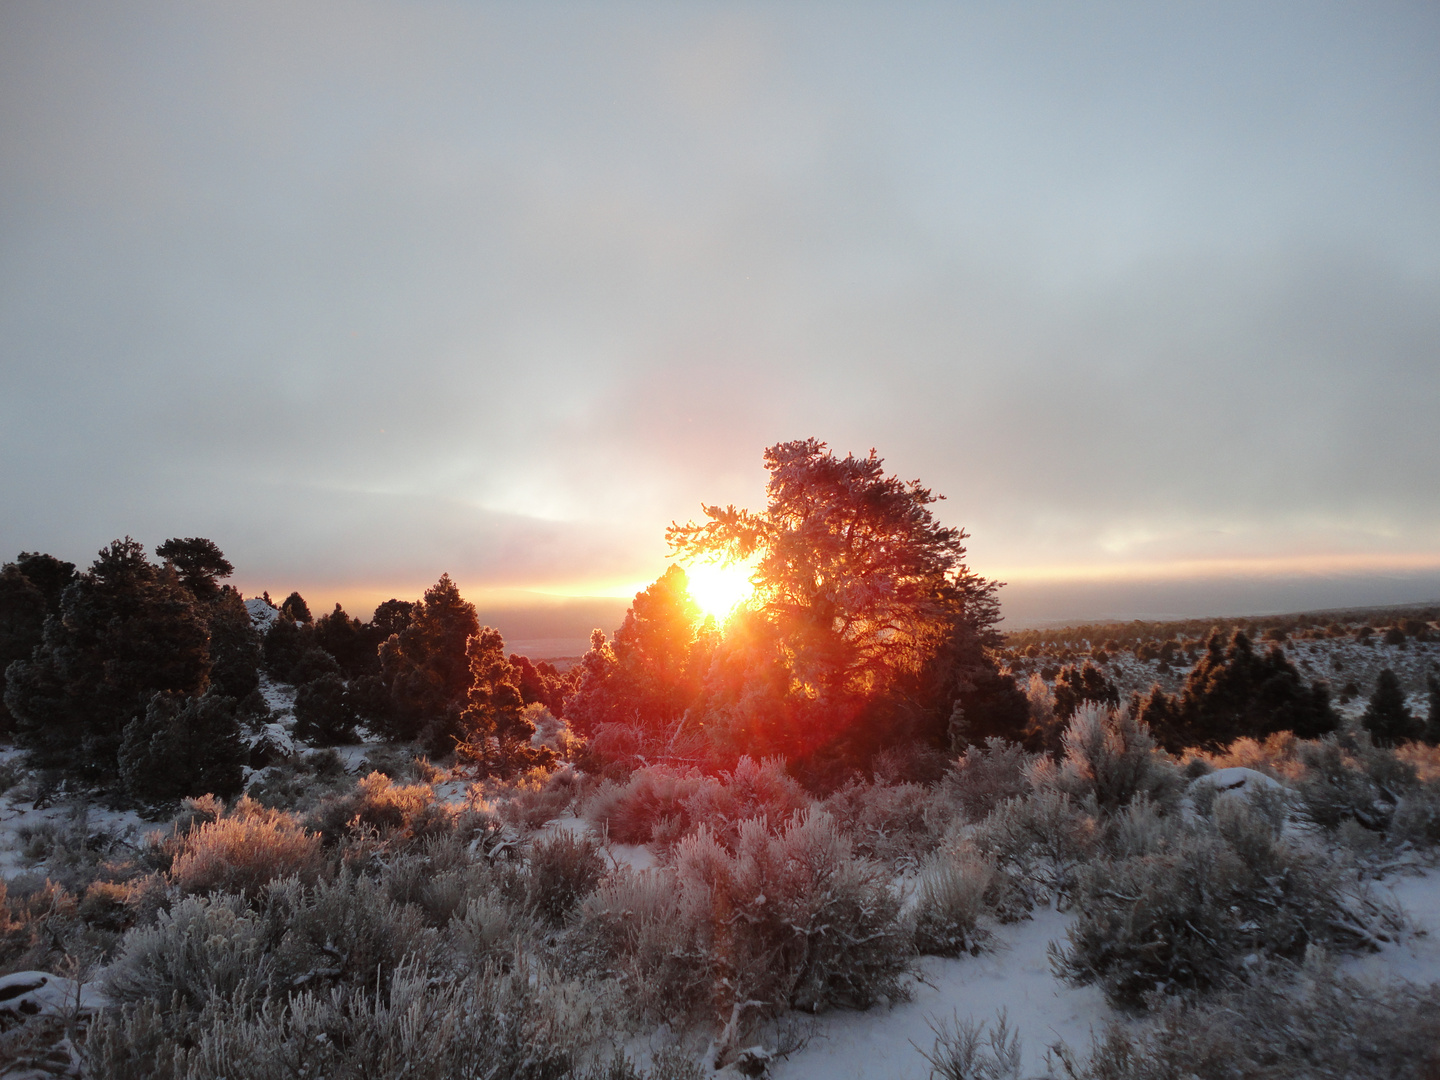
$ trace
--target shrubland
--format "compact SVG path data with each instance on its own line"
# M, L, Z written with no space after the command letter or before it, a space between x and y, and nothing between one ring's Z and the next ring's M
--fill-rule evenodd
M28 552L0 570L6 723L29 756L0 777L39 806L63 792L170 823L140 841L77 816L25 825L16 837L29 870L0 885L0 971L59 969L98 979L112 1004L70 1034L90 1076L304 1076L681 1077L741 1059L747 1043L787 1017L903 1000L924 956L968 958L1044 907L1067 913L1068 935L1050 951L1056 977L1098 989L1132 1020L1053 1065L1073 1076L1150 1077L1183 1063L1197 1075L1285 1075L1285 1057L1265 1048L1267 1024L1284 1028L1276 1046L1325 1075L1382 1075L1381 1061L1419 1048L1421 1037L1381 1029L1387 1008L1424 1034L1435 1029L1434 988L1365 986L1337 974L1327 958L1382 948L1407 931L1373 879L1433 863L1440 833L1440 685L1431 673L1427 715L1413 714L1415 670L1364 669L1370 700L1336 709L1309 642L1415 657L1432 635L1429 621L1407 615L1377 634L1335 624L1122 627L1000 638L995 585L968 570L961 533L934 520L930 490L886 475L877 456L840 458L811 439L769 448L766 509L705 508L706 523L672 527L668 539L681 558L750 559L757 592L724 626L700 616L678 564L637 596L622 626L567 672L511 654L445 575L417 601L387 600L366 623L337 609L316 619L299 593L263 608L258 632L216 546L197 537L165 542L154 564L131 539L112 543L87 570ZM935 1076L1011 1076L1019 1067L1014 1032L959 1018L936 1026ZM659 1030L647 1063L625 1058L626 1043ZM1322 1061L1325 1025L1356 1034ZM1223 1018L1244 1014L1227 1045Z

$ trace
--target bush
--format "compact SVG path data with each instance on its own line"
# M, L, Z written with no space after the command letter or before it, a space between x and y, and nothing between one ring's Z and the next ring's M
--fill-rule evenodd
M254 898L269 881L292 876L311 883L319 876L323 863L320 838L304 829L292 815L266 809L248 798L242 799L231 816L199 825L178 841L169 876L184 894L201 894L216 891L236 892Z
M1005 801L1023 795L1031 789L1028 774L1035 757L1025 752L1021 746L998 737L991 737L982 748L972 745L947 773L943 781L943 791L960 806L968 820L979 821Z
M921 872L915 915L915 945L921 954L955 957L967 952L978 952L983 936L978 927L979 919L985 911L985 895L992 885L995 875L994 867L978 859L953 855L942 855L929 860Z
M605 868L597 843L590 837L579 837L569 832L562 832L537 840L531 845L526 886L528 904L543 920L552 925L559 925L578 904L595 889L604 874Z
M294 879L276 882L265 893L262 912L271 948L267 992L273 997L302 989L315 990L331 985L356 988L384 988L400 965L411 961L424 967L438 958L439 937L417 906L391 901L382 883L346 871L334 880L306 887Z
M1371 945L1387 933L1383 913L1360 895L1344 896L1336 872L1281 840L1274 825L1239 799L1228 797L1216 801L1214 825L1180 833L1154 853L1092 862L1078 871L1078 917L1068 932L1069 950L1051 946L1052 962L1057 974L1078 985L1098 983L1112 1003L1140 1005L1150 993L1214 988L1235 979L1249 957L1298 959L1310 944Z
M1021 1046L1018 1032L1010 1031L1007 1017L1002 1010L993 1029L984 1021L962 1020L957 1011L950 1020L927 1021L935 1037L931 1051L916 1047L931 1066L931 1080L1020 1080Z
M183 898L168 912L161 911L154 925L133 929L124 936L117 959L105 972L101 984L111 999L120 1004L151 1001L163 1008L201 1010L214 998L226 998L266 982L270 965L265 953L265 928L262 920L249 910L241 897L233 895Z
M1295 784L1299 813L1314 824L1332 832L1349 820L1377 834L1388 831L1403 794L1415 788L1418 780L1415 767L1389 750L1368 745L1363 736L1347 747L1332 736L1318 742L1299 744L1299 758L1304 770Z
M1025 797L1012 799L1001 805L974 830L969 839L978 853L991 860L1006 874L1014 888L1015 898L998 912L1002 918L1018 918L1036 903L1046 903L1054 896L1064 906L1074 893L1076 869L1092 855L1098 842L1099 828L1096 813L1077 803L1066 793L1047 785Z
M454 827L454 812L446 804L436 801L433 788L429 784L397 785L381 772L370 772L351 791L324 799L310 816L309 823L331 844L354 830L372 830L382 840L404 842L414 839L445 834Z
M275 1080L297 1076L322 1076L335 1080L408 1080L415 1077L485 1076L530 1080L555 1080L575 1076L605 1030L602 1015L591 998L578 987L555 980L542 971L503 974L492 971L456 980L435 981L411 966L396 972L386 992L375 994L352 989L322 994L306 990L286 1000L218 1002L185 1033L191 1048L177 1046L153 1013L142 1023L139 1008L101 1017L92 1027L85 1054L91 1076L127 1075L111 1066L147 1054L159 1065L173 1063L171 1077L193 1080L222 1076L235 1080Z
M912 866L937 846L951 820L949 800L913 783L890 784L853 781L826 797L820 807L845 829L857 853L889 863L904 862Z
M812 811L774 832L759 818L741 823L733 853L705 828L676 844L674 869L617 877L586 903L579 933L584 958L603 962L637 1004L652 1008L664 1019L677 1019L710 1007L721 1032L717 1042L723 1053L733 1048L756 1021L788 1009L815 1011L836 1007L862 1008L902 991L900 980L909 965L909 950L899 918L899 903L879 865L854 857L848 843L828 815Z
M1146 725L1134 718L1129 709L1114 710L1095 704L1080 704L1061 738L1065 753L1056 782L1061 789L1078 798L1092 798L1102 811L1114 811L1141 797L1167 809L1177 803L1182 785L1177 768L1157 747Z
M610 839L624 844L647 844L654 838L657 829L674 838L689 832L692 826L689 801L696 792L716 782L695 771L681 772L668 766L653 766L635 770L624 784L604 781L584 806L584 816L598 827L605 829Z
M1209 996L1171 999L1162 1004L1145 1027L1112 1022L1083 1066L1066 1047L1060 1055L1071 1080L1170 1080L1178 1075L1203 1080L1430 1080L1440 1067L1440 983L1426 987L1403 983L1380 987L1338 975L1327 962L1311 960L1300 971L1267 964L1258 965L1231 988Z

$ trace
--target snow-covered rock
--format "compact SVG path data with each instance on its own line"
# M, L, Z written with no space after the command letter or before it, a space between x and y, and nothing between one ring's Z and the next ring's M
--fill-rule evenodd
M244 601L245 606L256 629L264 634L280 615L278 609L264 599L253 597Z
M1234 766L1216 770L1195 779L1190 786L1210 785L1222 792L1231 791L1251 791L1263 788L1280 789L1284 786L1268 775L1246 767Z
M91 1012L110 1003L108 997L92 984L82 984L70 979L39 971L23 971L0 977L0 1013L22 1018L46 1014L63 1014Z

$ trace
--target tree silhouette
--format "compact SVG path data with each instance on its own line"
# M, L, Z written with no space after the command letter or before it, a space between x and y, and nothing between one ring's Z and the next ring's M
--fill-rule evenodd
M199 600L207 601L217 597L219 590L218 579L230 576L234 568L214 542L205 538L191 537L182 539L172 538L165 541L155 549L156 556L173 563L180 576L181 583Z
M1375 689L1370 698L1361 720L1362 725L1369 733L1377 746L1390 746L1416 735L1419 726L1407 707L1405 694L1394 671L1386 666L1378 675Z
M965 567L964 531L940 525L928 508L940 498L919 483L886 475L878 455L835 457L821 441L810 439L774 445L766 450L767 508L760 512L705 505L706 523L671 524L666 537L674 553L687 559L755 560L750 615L730 623L717 650L706 695L710 712L730 731L763 730L782 736L791 755L810 755L829 745L838 757L863 755L893 737L911 737L922 728L939 745L958 695L975 682L957 677L948 662L936 671L936 658L984 649L997 616L996 585L973 574ZM980 666L995 674L993 661L983 659Z

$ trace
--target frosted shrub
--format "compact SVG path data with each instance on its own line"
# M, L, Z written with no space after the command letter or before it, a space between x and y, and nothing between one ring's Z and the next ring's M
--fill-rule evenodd
M133 929L124 936L117 958L104 974L103 987L112 1000L121 1003L151 1000L167 1008L174 1002L194 1010L202 1009L211 999L233 995L245 985L253 986L268 979L269 963L265 953L265 923L248 909L241 897L220 895L209 897L184 897L168 912L160 912L155 925Z
M314 882L324 865L319 837L302 828L296 818L283 812L267 810L245 797L230 816L201 824L174 843L175 853L170 869L171 878L183 893L236 892L254 897L269 881L284 877L295 877Z
M847 831L857 853L889 863L905 861L912 865L936 847L942 838L950 816L945 811L945 799L914 783L887 784L853 781L827 797L820 806Z
M1295 784L1299 811L1306 819L1327 830L1337 829L1348 820L1379 834L1388 829L1403 793L1418 786L1415 767L1396 756L1392 750L1372 747L1364 736L1352 741L1348 749L1333 737L1300 746L1299 757L1304 770Z
M776 833L761 818L741 823L733 851L704 829L676 844L674 869L616 877L586 903L579 934L591 947L588 956L603 961L636 1001L653 1002L658 1014L673 1019L687 1011L708 1011L721 1029L718 1045L731 1048L753 1022L788 1009L862 1008L898 992L911 952L886 875L877 864L858 858L828 815L815 811L796 818Z
M335 984L374 988L384 983L403 962L427 963L438 957L439 933L428 926L419 907L390 900L379 882L347 872L309 888L294 880L275 883L266 893L262 913L271 946L268 990L272 995Z
M815 1011L835 1007L863 1008L900 991L899 978L908 967L908 950L898 918L899 904L879 866L853 856L848 843L828 815L813 812L793 820L776 834L760 819L742 823L733 856L704 831L676 847L676 869L682 889L708 891L712 902L711 961L720 986L728 987L720 1007L727 1036L741 1031L746 1010L765 1015L787 1008Z
M979 821L1005 801L1023 795L1031 789L1028 775L1034 756L1026 753L1021 746L998 737L991 737L983 747L971 746L949 771L941 784L947 796L959 805L968 820Z
M1061 737L1065 753L1056 781L1058 787L1078 798L1091 797L1103 811L1114 811L1141 796L1168 810L1178 801L1181 785L1180 774L1172 762L1158 748L1146 725L1133 717L1129 709L1114 710L1092 701L1080 704Z
M1099 838L1099 823L1092 808L1078 804L1070 795L1046 784L1027 796L1010 800L997 807L971 834L970 841L979 853L994 862L1012 881L1021 899L1021 908L1009 907L999 913L1004 917L1018 917L1025 908L1057 896L1064 902L1074 893L1076 869L1095 852Z
M924 864L919 880L915 915L915 945L920 954L954 957L966 952L977 952L984 935L977 924L986 910L985 898L995 879L995 867L974 857L948 853L934 856Z
M689 800L699 789L716 783L695 770L684 772L665 766L652 766L635 770L623 784L610 780L604 781L584 806L584 817L597 826L607 830L609 838L620 843L643 844L650 842L657 826L667 821L678 835L690 830Z
M695 826L704 825L728 844L737 839L741 822L763 817L772 822L785 822L794 814L809 807L812 801L797 781L787 773L782 758L768 758L758 763L748 756L741 756L732 772L722 774L718 782L700 786L687 800L688 818Z
M383 840L405 842L414 839L445 834L454 827L454 810L435 799L433 789L429 784L398 785L377 770L363 777L351 791L324 799L308 819L329 843L337 841L350 830L371 830Z
M605 865L600 856L597 843L591 837L579 837L569 832L561 832L535 841L530 848L526 881L527 906L550 925L559 925L581 900L595 889L605 872Z
M1144 1027L1114 1023L1095 1043L1088 1061L1081 1064L1067 1048L1061 1055L1072 1080L1168 1080L1181 1076L1198 1080L1252 1078L1270 1080L1430 1080L1440 1068L1440 985L1391 984L1382 988L1336 974L1328 964L1307 962L1299 973L1266 963L1257 965L1233 987L1211 995L1167 1000Z
M1010 1030L1007 1016L1002 1010L992 1030L986 1022L961 1019L957 1011L950 1020L927 1021L936 1039L930 1052L917 1047L931 1067L931 1080L1020 1080L1021 1046L1018 1033Z
M623 869L610 877L583 903L576 937L580 967L600 968L617 981L635 1021L682 1024L708 1018L713 987L711 921L714 909L709 888L682 890L675 869L665 868L635 872Z
M563 767L550 772L540 768L532 769L516 786L514 794L498 803L497 809L502 821L524 831L533 831L565 813L574 802L579 792L579 777L573 768Z
M1051 948L1056 972L1076 984L1098 983L1113 1002L1138 1005L1150 991L1172 992L1221 986L1242 970L1247 957L1299 958L1310 943L1373 944L1382 932L1362 897L1345 896L1337 872L1281 840L1275 827L1241 799L1227 798L1217 801L1214 826L1185 832L1153 854L1093 861L1078 871L1077 919L1068 932L1070 949Z
M560 1080L585 1074L578 1069L604 1029L601 1014L582 989L553 980L546 972L486 973L451 981L433 981L414 968L398 971L382 994L351 990L322 994L305 991L291 997L216 1008L196 1021L192 1031L193 1048L155 1047L176 1063L172 1076L189 1080L287 1080L299 1076L323 1076L331 1080L407 1080L420 1077L491 1077L512 1080ZM111 1076L106 1063L124 1050L123 1017L107 1017L93 1030L86 1055L93 1075Z

